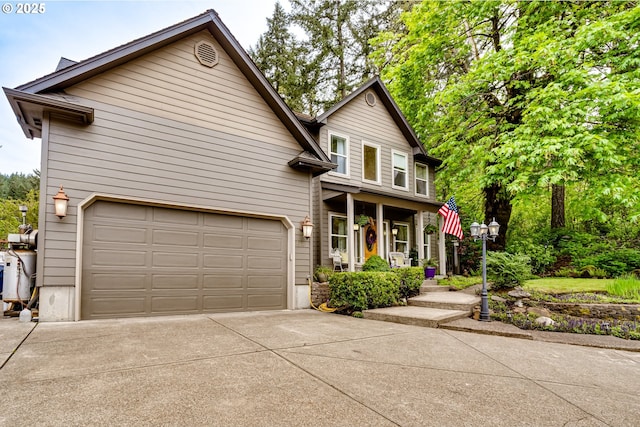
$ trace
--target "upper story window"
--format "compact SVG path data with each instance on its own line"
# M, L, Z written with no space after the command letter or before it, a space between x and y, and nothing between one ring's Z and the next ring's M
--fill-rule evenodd
M392 187L405 190L408 190L408 155L405 153L398 152L394 150L392 152L393 176L393 180Z
M415 165L415 191L417 195L429 196L428 179L428 166L423 164L417 163Z
M362 149L362 177L363 181L379 184L381 183L380 160L380 146L371 143L363 142Z
M331 161L339 166L331 172L333 173L348 176L349 172L348 152L349 138L335 134L329 133L329 149Z

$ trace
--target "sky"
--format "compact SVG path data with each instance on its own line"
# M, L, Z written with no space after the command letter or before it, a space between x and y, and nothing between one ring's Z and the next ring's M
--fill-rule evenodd
M60 57L80 61L200 14L209 9L214 9L234 36L246 50L255 45L259 37L267 28L266 20L273 14L275 0L207 0L185 1L162 0L150 1L126 0L97 1L89 0L63 1L19 2L2 0L0 16L0 87L13 88L55 71ZM40 139L28 139L22 131L5 95L0 92L0 174L20 173L29 174L35 169L40 169ZM38 13L17 13L22 5L22 12L26 12L24 5L38 4ZM281 4L288 10L288 1L280 0Z

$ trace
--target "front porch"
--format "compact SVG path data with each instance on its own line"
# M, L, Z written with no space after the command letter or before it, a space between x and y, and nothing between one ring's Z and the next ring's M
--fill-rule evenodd
M389 262L389 253L396 252L404 254L405 259L411 258L412 265L421 265L419 260L431 258L439 260L439 274L446 274L445 236L439 231L437 211L440 204L414 197L370 191L360 188L324 183L322 190L323 222L326 226L321 230L320 265L333 265L333 257L339 254L344 271L355 271L360 270L365 261L373 255L378 255Z

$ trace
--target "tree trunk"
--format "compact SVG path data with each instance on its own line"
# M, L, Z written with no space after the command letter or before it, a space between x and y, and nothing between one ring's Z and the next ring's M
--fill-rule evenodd
M551 209L551 229L557 229L565 227L565 186L562 184L552 184Z
M499 233L494 243L488 240L488 249L493 250L504 251L506 244L506 236L509 222L512 211L511 199L506 195L500 184L494 184L484 188L485 198L485 224L490 223L494 218L500 226Z

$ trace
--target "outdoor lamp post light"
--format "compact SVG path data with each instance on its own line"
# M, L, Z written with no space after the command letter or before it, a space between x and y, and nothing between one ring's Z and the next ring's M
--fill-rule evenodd
M495 241L499 231L499 225L494 219L488 226L483 223L481 225L474 221L470 226L471 236L474 240L482 239L482 283L481 302L480 321L490 321L488 302L488 297L486 275L486 242L488 239Z

